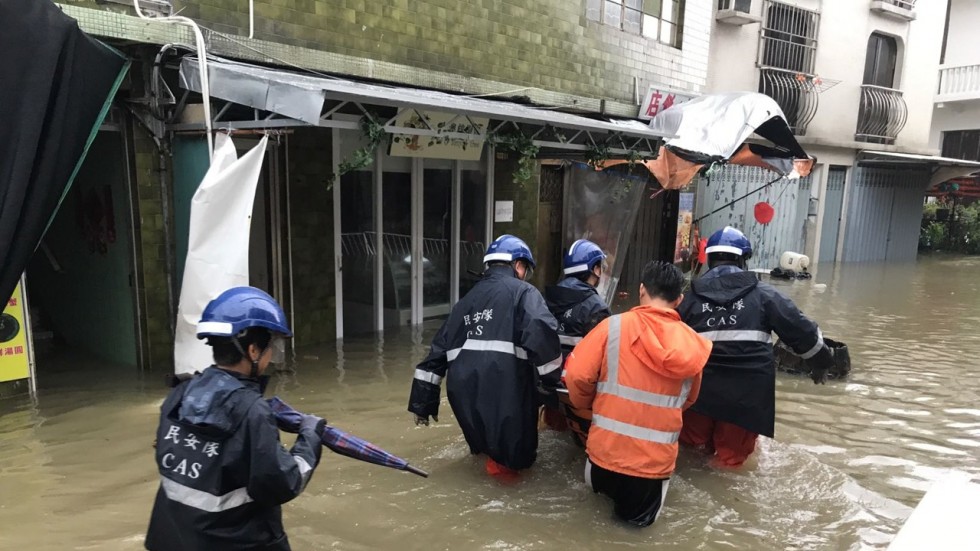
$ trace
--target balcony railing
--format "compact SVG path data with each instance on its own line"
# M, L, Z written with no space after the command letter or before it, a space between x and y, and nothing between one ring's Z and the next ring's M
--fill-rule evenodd
M862 94L855 140L865 142L885 144L893 144L906 123L908 115L908 109L901 91L874 85L862 85Z
M917 0L882 0L884 3L891 4L904 9L910 10L914 9Z
M814 76L776 68L766 68L760 69L760 92L773 98L784 112L790 127L796 135L802 136L806 134L807 127L814 117L818 108L818 85Z
M975 99L980 98L980 65L972 65L968 66L948 67L940 67L940 80L937 101L954 101L958 99Z

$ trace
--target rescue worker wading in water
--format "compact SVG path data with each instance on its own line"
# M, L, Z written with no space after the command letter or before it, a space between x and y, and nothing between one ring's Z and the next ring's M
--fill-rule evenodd
M428 425L430 417L438 421L441 381L448 376L447 393L450 404L472 453L488 455L487 470L491 475L529 468L535 462L538 440L537 423L538 387L555 388L560 377L561 357L556 323L539 291L527 282L535 265L530 249L518 237L503 235L490 245L484 258L485 270L483 277L453 308L449 316L432 341L430 354L416 367L408 409L415 415L417 424Z
M557 320L563 358L567 358L582 338L600 322L612 314L596 290L602 274L606 256L599 246L585 239L575 241L564 255L563 262L564 277L557 285L546 287L545 296L549 309ZM566 404L558 405L556 396L552 394L545 397L544 419L551 428L562 431L568 426L572 427L574 442L584 447L589 427L589 412L575 409Z
M774 437L776 371L771 340L773 331L811 366L811 376L815 383L824 383L829 369L834 363L832 351L825 345L816 323L804 316L792 301L770 285L759 281L754 273L745 271L745 263L752 255L752 245L741 231L727 226L709 237L706 250L710 270L692 283L692 290L678 308L681 318L700 334L715 343L704 373L701 392L697 402L685 413L681 443L702 448L713 455L713 464L723 467L740 467L754 451L758 435Z
M668 487L668 480L675 468L683 410L697 399L702 371L711 351L711 343L682 322L674 309L682 299L683 274L674 265L664 262L649 262L644 269L639 290L640 305L623 314L613 316L602 322L581 341L567 360L564 378L572 405L592 412L592 423L587 442L586 480L595 491L613 498L616 517L638 526L647 526L654 522L662 508Z
M282 309L270 295L251 287L238 287L227 290L208 304L198 325L198 338L207 338L216 364L175 387L162 404L156 444L156 460L161 479L144 544L150 551L220 551L245 550L288 551L290 546L282 525L281 505L298 496L305 488L319 462L322 448L319 436L326 422L321 418L304 414L294 446L288 452L280 441L276 418L262 394L268 378L264 375L269 364L284 361L284 339L292 336Z

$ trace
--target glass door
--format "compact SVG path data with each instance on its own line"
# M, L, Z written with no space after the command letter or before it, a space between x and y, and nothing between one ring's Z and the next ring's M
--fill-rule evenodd
M451 302L451 276L456 273L452 266L453 249L452 240L454 225L458 223L458 216L454 216L453 199L454 177L454 162L448 160L422 159L422 218L421 222L422 238L421 242L422 248L421 263L422 319L442 318L448 316Z
M463 296L479 281L483 268L483 257L492 237L487 235L488 189L488 175L484 162L462 161L458 163L459 172L457 197L459 197L458 214L459 227L457 260L458 269L456 280L458 284L457 293L452 297L454 303Z

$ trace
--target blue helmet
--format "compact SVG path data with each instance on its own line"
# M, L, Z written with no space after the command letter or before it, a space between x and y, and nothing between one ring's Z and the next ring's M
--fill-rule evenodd
M567 275L590 271L606 257L605 253L601 249L598 245L588 240L580 239L573 243L564 256L563 262L564 274Z
M530 264L532 268L537 268L530 249L524 241L519 238L509 234L505 234L493 241L488 248L484 259L484 263L495 262L504 262L511 263L518 260L525 260Z
M746 236L740 231L730 226L726 227L713 233L708 240L705 252L709 255L713 253L728 253L743 257L745 259L751 258L752 252L752 247L750 242Z
M261 327L286 337L292 336L284 311L272 297L260 289L245 286L228 289L210 302L205 308L197 328L197 338L202 339L208 337L234 337L246 329L253 327Z

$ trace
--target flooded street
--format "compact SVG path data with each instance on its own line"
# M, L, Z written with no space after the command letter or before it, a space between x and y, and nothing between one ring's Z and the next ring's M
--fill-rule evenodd
M295 549L486 549L505 550L662 548L669 549L878 549L886 547L932 480L954 470L980 477L980 336L975 329L980 323L980 260L938 257L910 265L855 264L821 272L812 282L778 283L831 337L848 343L854 367L850 379L816 387L808 378L779 374L776 441L762 439L760 449L740 472L713 472L701 457L683 448L662 517L650 529L634 530L613 521L611 502L587 489L582 479L583 457L565 434L543 432L537 465L515 485L503 485L484 475L482 462L471 456L444 397L440 424L416 428L406 407L415 362L424 355L435 327L428 327L416 345L409 330L397 336L348 340L344 345L299 350L296 373L275 378L267 395L278 394L298 409L327 416L328 421L380 445L432 473L428 480L323 452L323 461L304 495L284 507L286 528ZM36 407L21 398L0 403L0 549L140 549L158 480L151 447L160 403L166 391L157 375L140 380L129 372L69 359L66 369L40 365L41 398Z

